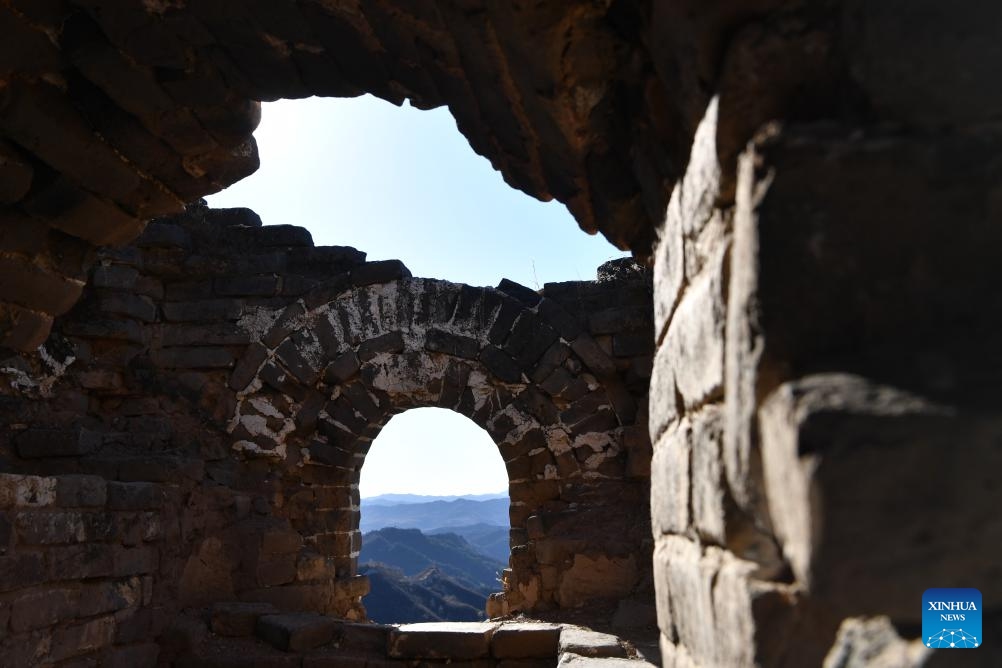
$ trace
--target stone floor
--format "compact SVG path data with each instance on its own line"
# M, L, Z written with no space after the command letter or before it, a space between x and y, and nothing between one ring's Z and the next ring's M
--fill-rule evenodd
M474 668L551 668L555 666L581 668L640 668L659 664L655 643L636 643L625 638L575 625L523 619L467 623L436 623L393 625L352 623L310 613L279 613L266 604L248 603L219 603L207 612L184 615L168 629L160 664L188 668L227 668L246 665L258 668L395 668L445 665Z

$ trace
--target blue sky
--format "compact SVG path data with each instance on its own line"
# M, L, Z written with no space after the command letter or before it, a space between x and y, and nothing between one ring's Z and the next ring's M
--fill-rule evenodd
M538 289L546 282L594 279L597 264L624 255L602 237L584 234L560 202L543 203L509 187L486 159L474 153L446 109L422 111L365 96L353 99L309 99L265 104L257 137L262 165L258 172L207 200L214 207L248 206L259 213L265 224L295 224L309 228L317 245L350 245L368 253L369 260L400 258L416 276L439 278L476 285L495 285L504 277ZM506 487L502 461L486 433L464 417L433 409L416 409L395 417L373 445L362 472L362 496L385 493L452 494L496 492ZM443 475L441 461L453 463Z

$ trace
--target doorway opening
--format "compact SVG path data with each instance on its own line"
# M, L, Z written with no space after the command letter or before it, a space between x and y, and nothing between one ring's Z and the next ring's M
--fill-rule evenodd
M484 618L488 596L501 590L501 571L509 565L508 474L497 447L487 433L466 416L441 408L416 408L391 418L371 445L360 476L362 550L359 556L359 573L369 576L372 590L363 600L370 619L382 623L404 623L438 621L476 621Z

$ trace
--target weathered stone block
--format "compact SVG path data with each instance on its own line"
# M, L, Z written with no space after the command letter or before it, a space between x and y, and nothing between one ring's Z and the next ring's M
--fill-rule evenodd
M164 493L161 486L153 483L139 482L124 483L120 482L107 482L107 505L110 510L154 510L162 507L164 502Z
M152 357L157 365L167 368L192 369L204 368L208 369L215 368L227 368L233 365L236 360L236 355L232 349L223 347L182 346L158 349L154 351Z
M352 378L360 370L360 360L354 351L348 351L335 358L327 367L324 372L324 381L332 385L344 382Z
M497 625L486 623L428 623L426 624L406 624L390 631L388 640L387 653L390 657L405 659L441 659L466 660L490 657L490 639Z
M538 292L528 287L507 279L502 279L496 288L500 292L504 293L521 302L530 308L534 307L540 301L541 297Z
M157 315L157 307L149 297L125 293L110 293L99 298L98 307L103 312L137 319L144 322L153 322Z
M494 633L492 639L492 656L499 659L519 659L542 658L554 659L557 655L557 649L561 634L561 627L555 624L533 623L510 623L501 625Z
M268 351L265 347L258 343L254 343L247 348L239 359L229 379L229 387L235 391L240 391L244 389L249 385L268 356Z
M56 480L56 505L67 508L86 508L103 506L107 498L107 486L102 478L95 476L59 476Z
M112 555L113 565L113 574L119 577L155 573L159 563L159 550L151 546L134 548L124 547L115 547Z
M687 419L683 419L677 426L670 428L664 433L655 446L651 464L651 515L652 527L655 533L685 533L690 525L690 501L692 444L690 438L690 425Z
M121 265L101 265L94 269L91 276L91 281L95 287L122 290L130 290L134 288L139 277L139 272L135 268Z
M115 620L113 616L107 616L94 619L84 623L58 629L53 632L49 655L50 660L61 661L70 657L90 652L110 646L113 642L115 630Z
M357 350L358 358L364 362L371 359L380 353L399 353L403 351L405 346L401 331L392 331L367 340L360 344Z
M958 414L912 394L844 374L821 374L783 385L764 402L758 416L767 495L775 533L797 578L817 600L847 616L884 614L917 623L921 616L914 603L915 592L931 581L944 581L960 572L980 583L985 597L1002 595L990 573L996 562L988 557L1002 533L1002 524L992 511L992 476L1002 462L996 443L1001 428L996 419Z
M469 359L476 359L480 346L476 339L451 333L436 329L429 329L426 335L425 348L430 351L443 353Z
M616 636L598 632L583 628L565 625L560 634L558 651L562 654L572 654L590 658L609 657L627 657L625 648Z
M28 459L34 458L80 456L92 453L100 447L102 439L100 434L84 428L75 429L29 429L16 436L14 440L20 457Z
M49 575L43 576L50 580L80 579L111 576L114 570L112 545L92 543L49 549L45 553L44 571ZM35 567L32 563L36 557L41 562L41 556L28 554L24 563L17 564L33 572Z
M237 602L228 603L217 603L212 606L210 614L210 627L213 633L223 636L232 637L247 637L254 634L257 622L261 616L278 612L271 604L265 603Z
M609 557L601 555L591 556L583 554L575 554L571 566L563 574L557 594L557 600L561 606L576 607L597 599L617 599L629 595L637 585L639 573L636 557Z
M499 348L492 346L487 346L480 354L480 360L490 372L503 382L514 383L521 381L522 370L521 366L515 359Z
M237 300L221 299L213 300L188 301L180 302L167 302L162 305L164 316L168 321L181 322L215 322L221 320L237 320L243 312L243 303Z
M255 632L258 637L280 650L295 652L310 650L326 644L333 640L337 625L335 620L315 614L299 613L295 614L262 615L257 620Z
M724 297L725 264L727 247L720 248L714 262L692 281L682 296L668 329L664 342L669 358L674 361L674 381L686 407L693 407L722 391L724 370L724 327L726 316Z
M64 620L74 618L76 611L76 591L64 588L51 588L53 589L37 590L22 595L13 601L11 612L11 629L16 633L38 629L54 625Z
M104 663L108 668L132 668L140 666L156 666L160 651L160 646L154 642L141 644L123 647L114 647L106 656Z
M402 279L411 278L412 274L408 268L399 260L385 260L366 263L352 269L350 273L352 283L357 286L363 286L380 283L386 283Z
M256 275L254 276L237 276L218 278L214 280L214 291L216 295L232 297L246 296L253 297L266 297L278 294L281 288L281 278L274 275Z

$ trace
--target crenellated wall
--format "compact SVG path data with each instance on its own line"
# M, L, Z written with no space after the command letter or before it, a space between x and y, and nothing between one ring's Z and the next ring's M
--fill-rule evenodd
M56 488L39 512L15 506L9 513L8 561L18 569L37 557L43 571L35 578L6 580L0 603L16 606L92 574L61 569L49 554L84 551L96 564L92 577L124 578L142 574L145 597L131 597L115 615L96 618L74 600L58 603L34 628L13 620L5 647L22 649L86 622L102 635L67 653L88 656L120 645L115 629L139 614L151 618L137 638L147 644L167 637L178 612L233 601L269 603L277 610L317 612L348 620L363 619L367 579L357 574L360 470L372 440L392 415L417 406L455 409L487 430L499 447L509 478L512 555L500 592L490 600L491 615L597 606L615 613L618 604L653 608L648 511L651 448L646 433L646 390L652 363L650 274L625 261L601 267L599 281L549 284L540 292L504 280L496 290L412 277L400 261L365 262L364 254L346 247L314 247L306 229L286 225L266 227L248 210L213 210L194 205L184 216L152 222L134 246L101 252L83 298L36 354L7 357L0 365L6 384L0 454L8 479ZM79 511L65 485L94 492ZM131 518L104 510L106 493L108 508L146 512Z

